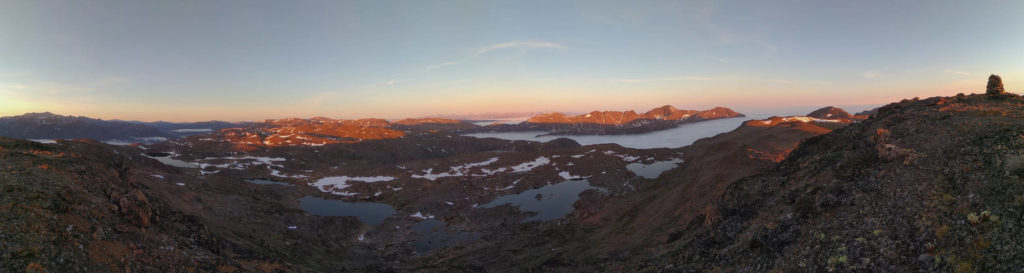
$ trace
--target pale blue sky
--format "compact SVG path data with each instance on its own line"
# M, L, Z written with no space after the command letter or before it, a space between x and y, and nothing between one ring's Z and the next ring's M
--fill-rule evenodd
M145 120L261 120L267 118L324 116L338 118L381 117L385 118L481 112L569 111L647 109L665 104L698 109L719 106L741 109L817 105L878 104L910 97L982 92L988 73L1002 74L1010 92L1024 89L1024 1L670 1L453 1L0 1L0 5L0 116L42 111L106 118Z

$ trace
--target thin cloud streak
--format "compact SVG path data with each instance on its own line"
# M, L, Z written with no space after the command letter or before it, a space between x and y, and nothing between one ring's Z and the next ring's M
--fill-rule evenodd
M945 72L948 73L965 76L971 76L972 74L968 72L958 70L954 69L946 69Z
M431 70L440 68L446 66L455 65L459 63L460 62L446 62L442 63L433 65L428 65L430 66L425 67L425 70Z
M875 79L880 77L883 75L877 70L869 70L871 71L866 71L863 73L863 77L869 79Z
M361 86L365 88L370 88L386 86L391 86L398 83L402 82L402 80L389 80L389 81L377 83L368 84Z
M627 83L648 83L652 82L675 81L700 81L715 80L716 78L711 77L689 76L685 76L681 77L656 78L646 79L623 78L613 79L618 82Z
M461 61L452 61L426 66L423 70L432 70L441 68L447 66L455 65L466 62L491 51L508 48L517 48L532 49L543 48L562 49L567 48L560 44L550 42L538 41L512 41L514 42L499 43L486 46L477 49L473 55Z
M475 57L494 50L508 48L545 48L564 49L565 47L559 44L549 42L537 41L517 41L515 42L511 42L495 44L483 47L477 50L474 56Z

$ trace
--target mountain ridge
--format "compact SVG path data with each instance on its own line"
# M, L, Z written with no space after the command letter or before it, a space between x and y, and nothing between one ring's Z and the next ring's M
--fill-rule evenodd
M525 121L517 124L494 124L473 129L467 132L505 132L528 131L546 131L548 135L613 135L638 134L674 128L684 124L724 118L745 117L745 115L724 107L717 107L703 111L693 110L680 110L670 105L664 105L640 114L632 110L624 111L593 111L589 113L572 116L557 112L543 114L531 117Z

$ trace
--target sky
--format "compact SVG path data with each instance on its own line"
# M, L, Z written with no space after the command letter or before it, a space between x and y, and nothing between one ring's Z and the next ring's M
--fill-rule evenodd
M1009 92L1024 92L1024 1L381 1L0 1L0 116L46 111L97 118L151 121L258 120L289 117L394 118L474 113L651 109L666 104L687 110L723 106L739 110L832 105L878 105L906 98L983 92L988 74L1000 74Z

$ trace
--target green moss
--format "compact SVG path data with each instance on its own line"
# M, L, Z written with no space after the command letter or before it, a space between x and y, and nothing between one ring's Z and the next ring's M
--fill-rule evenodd
M955 272L960 273L964 273L971 272L973 271L970 263L966 262L960 262L957 266L955 270Z

